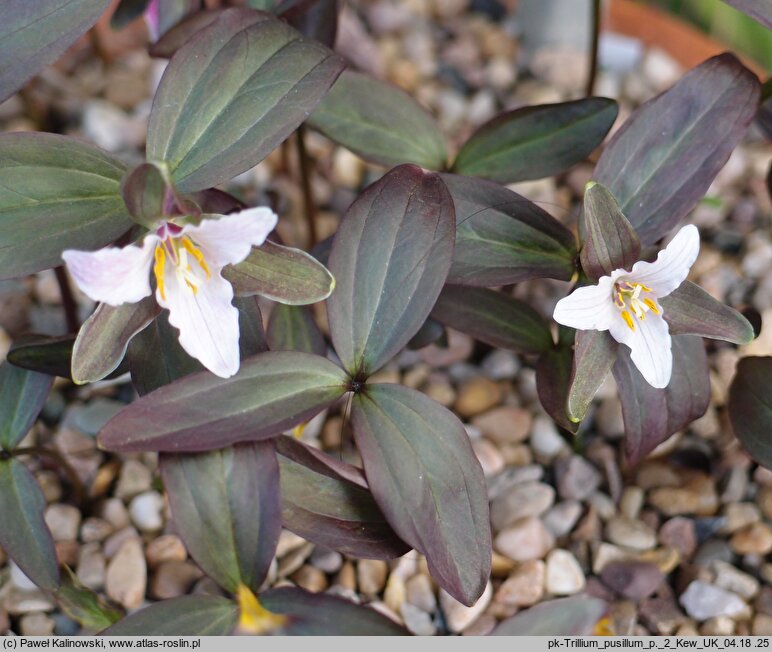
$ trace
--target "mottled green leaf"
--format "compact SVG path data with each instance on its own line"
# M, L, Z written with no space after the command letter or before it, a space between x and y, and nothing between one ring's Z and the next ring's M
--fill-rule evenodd
M397 534L426 557L432 577L450 594L463 603L471 605L480 597L487 583L491 565L491 541L487 492L483 474L463 425L455 415L419 392L399 385L377 384L367 386L352 402L351 416L356 443L362 459L368 484L378 504Z
M495 183L456 175L442 174L443 179L454 201L457 227L455 252L448 278L449 283L477 286L494 286L516 283L529 279L546 277L569 281L574 273L577 253L574 235L544 210L523 197Z
M710 59L686 74L669 90L644 104L636 110L606 146L596 168L595 179L607 187L617 200L621 209L637 232L643 245L654 243L670 231L696 205L745 133L756 112L760 95L760 86L756 77L740 63L734 55L726 53Z
M32 426L44 404L53 382L53 377L48 375L16 367L4 361L0 366L0 449L9 451L16 447Z
M361 470L327 455L287 436L281 436L275 440L279 454L282 506L282 519L284 527L310 541L354 557L374 559L391 559L405 554L410 548L393 531L370 493Z
M282 519L279 491L279 469L272 440L242 444L221 450L198 454L162 455L160 459L162 476L168 494L175 529L182 538L190 554L204 571L226 590L235 593L241 583L256 592L265 578L273 558L281 529Z
M466 333L481 341L496 347L509 349L524 353L542 353L552 348L552 338L548 325L540 315L526 303L500 292L484 288L474 288L465 286L445 285L431 313L432 318L447 326Z
M591 97L568 102L524 107L498 115L478 129L462 147L453 166L453 171L465 175L482 177L504 184L520 181L553 176L584 160L602 141L615 121L618 111L616 102L608 98Z
M444 137L432 116L409 95L397 87L364 74L346 70L338 79L327 96L318 106L309 119L310 125L331 139L366 159L387 166L392 166L404 163L413 163L428 169L439 170L445 168L447 153Z
M367 375L375 371L402 349L423 324L444 283L453 253L454 215L452 200L439 176L412 165L396 167L361 194L348 210L335 237L329 265L338 286L328 301L328 315L333 344L344 365L352 376Z
M708 406L710 398L710 388L708 362L703 343L701 338L687 335L672 336L673 369L670 382L665 389L656 389L649 385L631 361L629 349L620 345L613 372L619 391L625 428L625 453L630 465L636 464L670 436L704 414Z
M314 319L313 312L308 306L293 306L277 303L270 315L267 331L267 339L270 350L290 350L306 352L324 356L327 350L327 345L324 337Z
M131 404L107 423L100 433L99 440L103 448L118 451L196 452L222 448L239 442L263 439L274 436L307 420L343 395L346 390L347 376L341 369L326 359L306 353L284 351L259 354L242 362L239 372L230 378L222 379L208 372L192 374L154 391Z
M10 96L42 68L56 60L60 55L93 25L110 4L110 0L4 0L2 7L2 19L0 26L0 102Z
M745 450L760 464L768 468L772 468L772 391L772 357L745 357L739 361L736 374L729 389L728 412L733 431Z
M0 545L30 579L41 588L54 591L59 584L59 575L58 564L52 536L43 518L46 502L38 483L27 468L17 459L0 457Z
M580 258L583 269L591 279L595 280L619 269L631 270L634 263L640 260L640 241L632 226L620 210L616 200L604 186L595 182L589 182L585 188L583 222L585 236Z
M231 600L218 596L190 595L155 603L131 615L103 631L101 635L114 636L227 636L233 632L238 622L239 612L237 604Z
M127 231L132 225L120 194L120 182L126 168L122 162L96 147L69 137L40 133L10 133L0 135L0 278L11 278L32 273L61 264L61 252L69 248L85 250L100 248Z
M279 245L267 240L262 246L253 248L249 256L242 263L224 268L223 275L234 287L235 292L239 297L259 294L278 302L293 305L301 305L313 303L323 300L331 294L335 286L335 280L329 271L311 255L299 249Z
M576 331L573 364L569 382L566 408L569 420L579 422L584 418L595 395L610 371L616 359L618 345L607 331Z
M690 281L686 281L669 295L659 300L663 308L663 316L669 325L671 334L691 334L709 338L723 340L739 344L747 344L754 339L753 327L743 315L714 298L707 292Z
M607 608L606 603L600 599L584 595L550 600L531 607L500 623L490 635L497 636L589 636L593 634L595 626L602 618Z
M314 594L295 587L283 587L269 590L259 596L262 605L271 612L287 616L288 621L283 628L274 633L289 635L320 636L330 635L341 636L384 636L409 635L406 630L387 617L370 608L358 605L339 597L321 593Z
M104 304L100 304L92 315L82 326L75 341L72 353L72 379L78 384L93 382L104 378L117 368L123 359L131 339L154 319L161 312L152 295L135 304L125 304L115 307Z
M60 607L65 614L86 629L95 632L101 631L120 620L123 615L121 611L110 606L95 592L81 584L77 577L67 566L63 566L62 581L54 595Z
M264 13L234 8L222 12L216 20L190 38L173 56L156 93L148 127L147 156L150 161L166 161L177 188L182 192L201 190L226 181L258 163L298 127L326 93L343 68L343 61L319 43L305 40L287 24Z

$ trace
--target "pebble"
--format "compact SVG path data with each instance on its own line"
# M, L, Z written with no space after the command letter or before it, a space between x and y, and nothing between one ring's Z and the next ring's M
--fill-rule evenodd
M157 491L148 491L134 497L131 501L129 508L129 514L134 525L142 532L154 532L160 530L164 524L163 512L164 504L164 499Z
M542 520L549 531L557 538L563 537L571 532L582 514L583 508L580 502L573 500L562 501L551 508L543 515Z
M341 554L336 551L317 546L312 553L309 560L312 565L326 573L336 573L341 567L343 563L343 558Z
M78 531L81 520L81 515L79 510L74 506L63 504L55 504L47 507L44 515L44 519L53 537L54 541L72 541L77 539Z
M514 486L505 494L497 498L491 503L490 512L491 521L494 531L499 531L520 519L532 516L539 516L553 505L556 491L549 485L541 482L525 482Z
M427 575L420 573L406 581L406 598L408 602L425 612L432 613L437 609L437 602L433 587L431 578Z
M114 529L112 525L103 519L96 517L88 517L82 522L80 529L80 538L84 543L97 542L101 542L113 533Z
M410 632L419 636L433 636L436 632L436 628L432 621L430 614L409 602L405 602L401 605L400 614L405 625Z
M519 443L527 439L531 429L532 419L530 412L522 408L506 406L502 406L479 415L473 418L471 423L481 431L485 436L498 443Z
M150 595L157 600L165 600L181 596L188 593L193 584L203 576L202 571L194 564L184 561L168 561L160 564L154 571L150 584Z
M107 568L105 586L107 594L111 599L128 609L136 609L143 603L147 581L147 568L140 540L136 536L125 540L111 560Z
M573 455L558 459L555 463L555 471L559 495L564 499L584 500L600 487L602 478L600 473L595 467L582 457L577 455Z
M691 582L685 592L680 596L679 601L686 611L688 615L696 620L701 621L721 616L731 616L739 614L747 608L745 602L736 594L700 580Z
M298 586L306 590L314 593L323 591L327 588L328 584L327 578L324 572L314 566L306 564L296 571L291 577L292 581Z
M652 563L631 561L626 561L606 563L600 576L603 583L609 588L622 597L631 600L640 600L653 594L664 580L664 575L657 565Z
M522 466L509 467L494 477L487 479L489 499L494 500L510 491L514 487L523 483L537 481L542 478L544 471L542 467L538 465L526 465Z
M639 615L642 622L648 629L657 634L662 635L671 635L682 625L686 622L687 618L679 608L675 601L671 596L656 598L649 598L641 601L639 608Z
M761 514L758 506L752 503L732 503L725 506L723 513L725 519L725 523L721 529L722 533L732 533L752 524L759 522L761 519Z
M633 486L624 487L620 500L619 507L621 513L628 518L633 519L637 518L645 501L645 491L639 487Z
M501 585L495 593L494 602L508 606L517 607L529 607L539 602L543 598L546 573L546 564L541 560L530 560L519 565Z
M485 438L480 438L472 441L472 447L485 476L488 477L495 475L504 469L506 462L498 448Z
M482 360L480 367L484 374L492 380L507 380L514 379L521 367L519 359L513 352L501 349L495 349Z
M494 543L495 549L513 561L525 562L533 559L542 559L554 545L554 537L539 519L535 517L527 517L500 532L495 538Z
M711 568L715 574L714 585L718 587L737 594L748 600L752 599L759 592L760 584L758 580L752 576L739 570L734 566L726 562L720 560L716 560L711 564Z
M550 552L546 561L546 578L545 582L547 592L554 595L572 595L578 593L584 589L586 582L584 574L576 558L568 550L556 549Z
M20 619L19 628L21 636L49 636L53 635L55 626L55 621L44 613L31 613L25 615Z
M25 591L37 591L37 586L22 570L15 562L10 562L10 579L12 584L16 587Z
M502 390L498 384L482 376L476 376L463 383L458 393L454 407L457 413L464 418L469 418L482 413L496 406L502 400Z
M655 547L657 543L657 535L655 531L643 522L625 517L616 517L609 520L606 524L606 535L609 541L617 545L640 550L647 550Z
M146 546L145 555L149 567L154 568L165 562L174 561L184 561L187 557L187 552L184 544L178 535L168 534L157 537Z
M76 570L76 574L81 583L85 586L96 591L100 590L104 587L106 571L106 561L104 555L98 542L85 543L79 550L79 556Z
M552 420L548 416L540 415L534 419L530 441L532 449L537 460L544 463L549 463L557 456L568 449L568 445L559 433L557 428Z
M680 553L683 559L688 559L693 555L697 547L697 538L695 526L693 521L684 517L675 517L665 522L661 527L658 534L659 542L664 545L677 549Z
M752 628L751 632L753 636L772 636L772 616L765 614L756 614L753 619Z
M357 569L357 579L360 592L369 597L372 597L381 592L385 587L388 574L388 566L385 561L363 559L358 562Z
M134 459L127 459L121 467L114 495L124 501L128 501L137 495L151 489L152 481L152 474L150 470L138 460Z
M102 503L99 515L117 530L127 527L130 523L130 518L127 510L123 502L117 498L110 498Z
M772 487L764 486L759 488L756 497L757 503L765 519L772 520Z
M672 516L688 514L705 515L711 515L716 512L718 505L718 497L712 483L708 479L708 484L703 483L702 487L696 486L692 488L688 487L681 488L671 487L656 488L651 491L648 498L649 502L667 516Z
M733 551L741 555L754 554L765 555L772 550L772 528L765 523L754 523L735 532L730 540L730 545Z
M383 599L387 606L393 611L399 613L402 605L406 602L407 596L405 580L399 575L392 573L389 577L384 592Z
M474 622L488 607L491 601L493 593L492 584L488 582L482 595L475 604L469 607L457 601L445 591L441 589L439 595L439 603L445 618L447 626L450 632L455 633L460 633Z

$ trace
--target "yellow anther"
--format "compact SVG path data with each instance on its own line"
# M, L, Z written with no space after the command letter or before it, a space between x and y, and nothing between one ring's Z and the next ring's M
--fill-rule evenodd
M293 428L292 431L293 436L297 439L301 439L303 433L307 425L307 421L306 423L302 423Z
M239 628L242 632L251 634L260 635L270 633L275 630L281 628L287 621L286 616L275 614L265 609L251 590L245 584L240 584L237 591L237 598L240 611Z
M166 256L164 247L160 245L156 247L154 255L155 258L154 273L156 277L158 290L162 299L166 300L164 281L164 273Z
M656 314L660 314L660 310L659 309L653 300L649 298L646 298L642 301Z
M206 274L207 278L211 277L211 273L206 262L202 252L193 244L189 237L183 236L181 239L183 247L194 257Z
M198 290L198 287L191 282L191 281L186 278L185 277L185 282L187 286L191 289L194 295L196 295Z
M634 332L635 328L634 322L632 317L628 311L623 311L622 310L621 315L630 329Z

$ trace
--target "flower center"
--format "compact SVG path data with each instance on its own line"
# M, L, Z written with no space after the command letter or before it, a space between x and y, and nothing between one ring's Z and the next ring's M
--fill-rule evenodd
M186 285L195 295L202 280L194 272L188 257L192 257L205 273L207 278L212 276L203 254L188 236L176 237L168 236L157 245L154 254L155 258L154 273L156 277L158 288L162 299L166 301L164 273L168 258L175 267L175 273L181 285Z
M615 283L612 296L615 305L619 308L622 317L631 330L635 331L635 323L633 316L641 320L645 319L645 314L650 310L656 314L660 314L660 310L652 298L648 297L641 297L641 293L651 293L652 289L640 283L627 281L623 281Z

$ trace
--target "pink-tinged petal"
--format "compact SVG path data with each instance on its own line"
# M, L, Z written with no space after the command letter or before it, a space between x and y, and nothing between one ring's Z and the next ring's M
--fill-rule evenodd
M145 237L141 247L132 245L122 248L110 247L91 252L75 250L64 250L62 257L74 281L83 292L93 300L115 306L127 303L134 303L151 294L149 275L154 251L159 239L152 235Z
M698 256L700 245L699 232L696 226L692 225L683 226L665 249L660 251L656 261L652 262L638 261L634 266L628 278L631 282L641 283L650 288L657 297L667 296L685 281L691 267Z
M671 339L667 322L661 316L649 311L643 320L633 317L634 331L630 328L617 310L617 317L612 323L608 331L616 341L626 345L631 349L631 359L646 381L655 388L665 388L671 379L672 365Z
M157 41L160 35L160 21L159 0L151 0L144 13L144 17L150 37L151 41Z
M201 250L207 263L212 267L220 268L228 264L235 264L244 260L249 254L253 246L260 246L275 227L279 217L266 206L248 209L217 219L208 219L195 226L187 226L183 228L183 233L191 238Z
M175 265L167 263L164 275L164 297L159 287L156 291L156 298L160 306L169 310L169 323L179 330L179 341L184 350L219 377L228 378L238 371L240 361L238 343L239 339L238 311L232 304L233 290L231 285L221 277L217 270L208 278L197 265L191 265L191 272L199 286L195 294L178 272Z
M560 324L581 330L607 330L613 318L613 313L617 311L612 301L612 291L613 283L610 277L602 277L599 281L598 285L579 288L569 295L558 302L553 313L553 318Z

